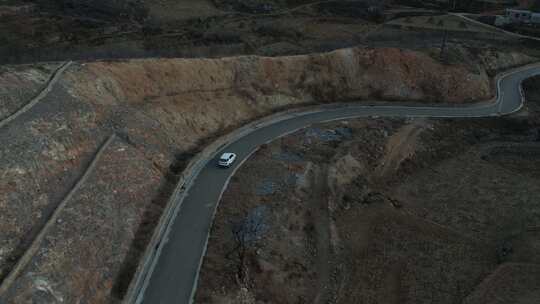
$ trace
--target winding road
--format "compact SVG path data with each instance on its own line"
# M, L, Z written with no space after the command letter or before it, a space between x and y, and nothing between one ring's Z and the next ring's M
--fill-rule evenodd
M540 64L527 66L499 76L497 80L497 98L495 102L469 105L451 106L359 105L341 105L331 106L312 111L296 113L293 117L276 121L252 130L240 136L214 153L212 158L206 160L203 168L199 171L181 204L178 212L158 246L157 254L153 261L149 271L138 275L144 277L142 286L137 292L135 303L157 304L162 303L191 303L194 296L201 264L205 253L212 221L222 194L235 170L262 144L315 123L360 117L432 117L461 118L494 116L510 114L520 109L523 104L521 83L524 79L540 74ZM220 155L223 151L232 151L238 154L238 161L228 170L216 168L216 155Z

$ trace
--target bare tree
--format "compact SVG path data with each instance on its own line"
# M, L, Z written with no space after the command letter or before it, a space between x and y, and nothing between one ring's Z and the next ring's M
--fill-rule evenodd
M234 258L237 262L237 278L241 283L247 279L247 268L246 266L249 250L255 247L256 243L260 240L267 229L267 225L265 223L264 218L266 207L264 206L259 206L249 211L243 219L238 222L231 222L231 229L235 244L234 249L226 256L229 258Z

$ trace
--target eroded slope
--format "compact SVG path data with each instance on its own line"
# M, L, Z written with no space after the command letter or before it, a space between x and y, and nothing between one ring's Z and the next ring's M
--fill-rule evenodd
M151 232L186 160L206 141L259 116L287 107L310 103L356 101L370 98L447 102L455 103L490 98L490 81L484 63L474 68L463 64L444 65L422 53L393 49L369 49L355 48L320 54L276 58L256 57L238 57L194 60L178 59L75 63L65 73L47 96L27 112L0 129L0 173L0 276L9 292L0 296L9 303L22 303L48 299L78 300L93 303L111 302L121 298ZM72 220L51 221L51 216L77 183L81 181L105 141L114 134L118 137L118 143L97 160L96 169L67 202L60 214L68 214ZM27 264L23 264L10 282L5 281L31 247L37 249ZM39 80L29 82L33 93L45 80L47 74L40 74ZM46 225L50 227L42 241L36 243L36 238ZM519 57L508 65L525 61L527 57ZM332 168L320 168L321 172L332 172ZM96 243L79 241L81 236ZM25 104L24 95L16 103ZM80 277L73 277L73 273L85 273ZM85 261L79 260L82 251ZM104 251L95 249L104 245ZM104 209L107 216L99 215Z

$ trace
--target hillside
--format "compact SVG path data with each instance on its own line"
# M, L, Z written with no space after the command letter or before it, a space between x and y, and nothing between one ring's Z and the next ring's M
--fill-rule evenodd
M8 303L26 303L35 298L71 302L76 299L90 303L109 303L121 299L153 229L186 161L208 141L246 122L281 109L299 105L348 101L361 102L379 99L460 103L488 99L492 95L490 75L493 71L528 62L531 58L517 53L507 54L494 52L460 53L470 59L471 64L442 63L427 55L431 51L420 52L390 48L350 48L327 53L273 58L250 56L215 59L153 59L72 63L51 87L51 91L34 105L1 128L0 166L2 174L0 182L0 276L4 291L0 298ZM45 86L59 64L5 67L0 75L6 93L0 96L11 116ZM25 94L12 94L24 88Z
M220 202L211 233L209 246L202 268L196 299L200 303L397 303L537 303L540 299L540 233L540 170L539 156L540 76L526 82L527 110L518 115L501 118L464 119L359 119L313 125L263 146L242 166L232 179Z

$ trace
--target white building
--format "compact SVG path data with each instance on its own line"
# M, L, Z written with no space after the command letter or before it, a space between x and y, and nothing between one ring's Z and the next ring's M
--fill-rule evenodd
M540 25L540 13L537 13L526 10L508 9L506 9L506 13L505 16L507 19L509 23L518 24L535 24Z

